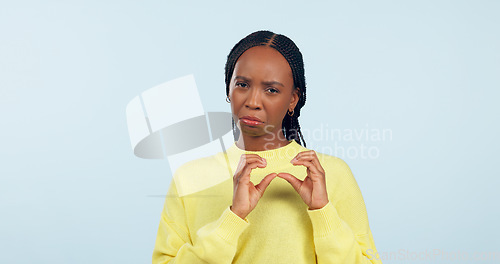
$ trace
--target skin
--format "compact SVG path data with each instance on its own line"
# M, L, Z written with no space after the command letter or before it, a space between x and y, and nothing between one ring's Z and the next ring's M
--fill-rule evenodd
M259 151L278 148L286 145L290 142L285 138L281 129L284 116L295 108L299 98L298 89L294 87L292 71L286 59L275 49L267 46L257 46L249 49L241 55L235 65L230 85L229 95L231 102L231 107L233 118L241 132L236 144L241 149ZM326 189L325 173L314 151L305 151L297 154L290 162L295 166L307 166L307 175L303 182L290 173L272 173L264 177L260 184L254 185L250 180L250 174L253 169L266 167L268 162L257 154L242 154L233 179L233 202L230 208L233 212L243 219L255 208L259 200L270 183L274 178L279 177L288 181L301 197L311 210L321 209L329 202ZM249 125L239 121L242 116L253 116L259 118L263 123L256 125Z
M284 136L281 129L282 125L282 121L287 111L292 111L295 107L298 101L298 90L294 88L294 83L291 69L285 58L275 49L265 46L257 46L249 49L241 55L235 65L229 89L229 96L231 100L231 107L234 119L241 132L236 144L239 148L248 150L257 151L282 147L289 143ZM240 118L247 115L254 116L263 121L262 125L250 126L240 122ZM273 80L277 84L267 84L264 82L272 82Z

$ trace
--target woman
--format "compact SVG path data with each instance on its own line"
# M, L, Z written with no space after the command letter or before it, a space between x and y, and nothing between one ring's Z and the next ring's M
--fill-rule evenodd
M225 152L186 163L175 172L164 206L153 254L153 263L380 263L369 226L365 205L359 188L347 164L339 158L306 149L298 121L301 109L306 100L306 87L302 55L292 40L285 36L268 31L256 31L237 43L230 52L225 68L227 101L232 105L234 144ZM189 183L186 179L204 181L216 178L227 174L226 180L193 194L181 195L182 187Z

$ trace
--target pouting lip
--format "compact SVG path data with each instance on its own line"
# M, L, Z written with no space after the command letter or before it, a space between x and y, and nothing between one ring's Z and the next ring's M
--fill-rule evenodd
M245 119L255 121L262 122L260 119L254 116L244 116L239 119Z

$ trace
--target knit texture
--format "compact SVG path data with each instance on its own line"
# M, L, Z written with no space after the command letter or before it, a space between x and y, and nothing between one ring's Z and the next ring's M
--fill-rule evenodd
M226 152L188 162L177 170L169 188L162 213L153 254L153 263L285 263L379 263L383 263L375 257L377 252L369 224L364 201L356 181L349 167L342 159L325 154L317 153L320 163L325 171L329 203L320 209L311 211L288 182L280 178L273 179L255 208L244 220L228 209L232 203L233 187L233 175L242 154L257 154L267 160L266 168L257 168L251 171L251 181L256 185L268 174L274 172L287 172L302 180L306 177L306 167L293 165L289 162L297 153L308 150L292 140L288 145L275 149L263 151L250 151L240 150L234 143ZM192 181L202 182L207 188L194 193L180 194L178 189L186 189ZM228 179L212 184L205 179L219 179L224 176Z

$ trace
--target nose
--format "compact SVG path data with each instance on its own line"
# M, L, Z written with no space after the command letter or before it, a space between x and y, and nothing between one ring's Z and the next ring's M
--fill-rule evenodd
M260 110L262 108L260 94L259 89L254 88L249 90L249 92L245 102L245 106L248 108L256 110Z

